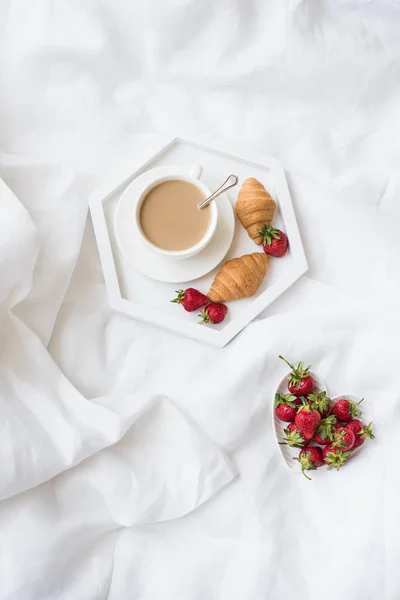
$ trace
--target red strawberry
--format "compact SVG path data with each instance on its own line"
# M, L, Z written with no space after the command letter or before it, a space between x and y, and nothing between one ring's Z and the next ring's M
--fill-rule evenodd
M209 298L197 290L193 288L188 288L185 290L178 290L175 292L179 295L174 299L170 302L175 303L182 304L185 310L189 312L195 311L209 303Z
M296 368L292 365L283 357L279 356L291 369L288 385L289 392L297 396L306 396L309 394L311 394L314 388L314 383L313 379L309 374L310 365L305 370L301 361Z
M307 397L307 401L312 405L312 407L320 412L322 418L326 417L329 413L330 405L330 399L327 395L325 391L321 391L323 392L318 392L311 394Z
M319 425L314 436L315 442L322 445L328 445L333 442L334 434L334 426L336 423L336 417L330 416L321 420Z
M334 447L344 451L347 451L353 448L355 441L355 436L354 432L350 429L346 427L341 427L335 431L334 435L334 439L332 444Z
M285 233L280 230L267 225L266 225L261 229L257 231L263 238L263 248L265 253L271 256L278 257L284 256L287 250L288 246L288 239Z
M301 449L299 456L293 459L296 460L300 463L302 472L305 477L310 480L312 479L305 473L305 470L314 470L321 466L323 461L322 450L318 447L310 447Z
M295 405L293 401L295 397L289 394L281 394L277 393L275 396L275 412L277 417L281 420L287 422L293 422L295 418L297 410Z
M346 424L346 429L351 429L355 435L355 442L353 447L354 449L362 445L365 441L368 436L371 440L376 438L372 432L372 421L365 427L360 420L355 419Z
M204 310L199 316L201 320L200 323L203 324L218 324L222 322L225 318L228 309L225 304L219 303L211 303L206 306Z
M283 442L278 442L283 445L287 445L291 447L297 447L301 448L306 447L309 443L309 441L305 440L297 428L296 424L292 422L284 430L286 436Z
M361 421L357 419L353 419L353 420L346 424L345 426L353 431L354 434L356 435L363 430L363 425Z
M351 454L349 451L345 452L339 448L335 447L332 445L326 445L323 450L323 460L328 466L328 470L335 468L339 470L348 459Z
M306 403L298 412L295 417L294 421L298 429L306 440L311 440L321 420L321 416L319 412L313 409Z
M331 412L339 421L344 422L349 422L361 414L357 407L362 401L355 403L344 398L337 401L333 407Z

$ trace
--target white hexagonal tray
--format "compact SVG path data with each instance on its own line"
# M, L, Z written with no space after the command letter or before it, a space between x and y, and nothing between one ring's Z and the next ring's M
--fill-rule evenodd
M136 319L163 327L189 337L223 347L263 310L267 307L307 271L307 264L284 172L280 161L270 156L242 150L233 150L231 143L224 145L215 141L201 140L193 141L177 136L164 144L151 156L143 157L140 164L135 167L118 168L116 172L107 176L105 183L89 195L89 203L102 266L111 307ZM119 198L127 185L142 173L156 166L172 165L189 166L200 163L203 167L202 179L211 190L216 189L231 172L239 177L239 185L226 193L234 206L240 185L247 177L254 177L261 181L277 203L273 225L284 230L289 238L290 250L284 258L271 260L271 266L257 294L251 298L229 303L228 315L224 322L217 326L199 325L196 313L188 313L180 306L169 302L175 295L175 290L192 286L206 294L219 267L200 279L190 282L163 283L151 279L140 273L124 258L115 239L114 226L115 211ZM260 250L237 220L233 243L223 262L231 258Z

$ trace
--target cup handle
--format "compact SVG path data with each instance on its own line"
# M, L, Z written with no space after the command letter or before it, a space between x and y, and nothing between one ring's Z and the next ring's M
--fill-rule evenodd
M201 165L195 164L190 168L189 175L195 179L200 179L200 178L202 174L203 168Z

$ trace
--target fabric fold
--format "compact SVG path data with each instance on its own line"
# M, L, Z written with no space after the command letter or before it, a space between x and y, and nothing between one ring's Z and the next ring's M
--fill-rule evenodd
M153 399L132 418L132 423L120 441L84 460L79 466L69 469L41 485L2 502L0 506L0 555L7 559L0 561L0 597L31 600L50 598L65 599L80 597L90 575L90 563L105 566L101 576L97 573L97 585L105 590L108 584L107 572L111 572L116 529L146 523L154 523L178 518L192 511L235 478L236 471L229 459L203 432L193 425L169 399L160 397ZM89 566L85 572L79 564L79 558ZM23 533L20 543L15 545L15 536ZM63 589L57 580L56 573L60 574ZM34 573L34 565L41 565Z

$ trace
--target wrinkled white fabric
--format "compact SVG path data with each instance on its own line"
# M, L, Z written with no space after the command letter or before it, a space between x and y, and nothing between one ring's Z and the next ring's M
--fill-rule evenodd
M30 318L47 307L38 301L31 307L30 300L35 297L35 289L44 294L49 303L59 300L57 293L47 297L55 282L48 279L48 273L56 263L55 256L64 259L59 246L49 260L40 257L41 237L27 211L4 183L0 181L2 297L1 334L0 454L1 460L0 503L0 595L5 598L53 598L106 597L110 588L114 547L118 530L122 527L173 519L193 510L234 478L236 470L223 452L165 396L150 393L143 387L129 394L120 393L88 400L68 381L40 339L14 312L26 310ZM44 206L54 220L58 219L59 207ZM38 212L38 219L41 224L47 215ZM39 286L42 277L47 285ZM69 235L64 223L64 232L68 239Z
M397 508L400 488L396 441L400 420L397 368L400 327L399 204L400 7L396 0L355 1L170 0L166 2L7 0L0 4L0 178L0 318L0 597L15 600L79 599L200 600L363 599L397 600L399 596L400 516ZM280 157L286 171L310 267L309 272L224 349L212 348L113 313L109 308L86 199L105 171L129 150L139 156L156 145L161 135L210 135ZM285 370L276 356L280 353L295 361L304 359L327 381L329 392L364 395L374 407L377 438L339 473L317 473L308 481L285 470L275 445L270 417L273 389Z

